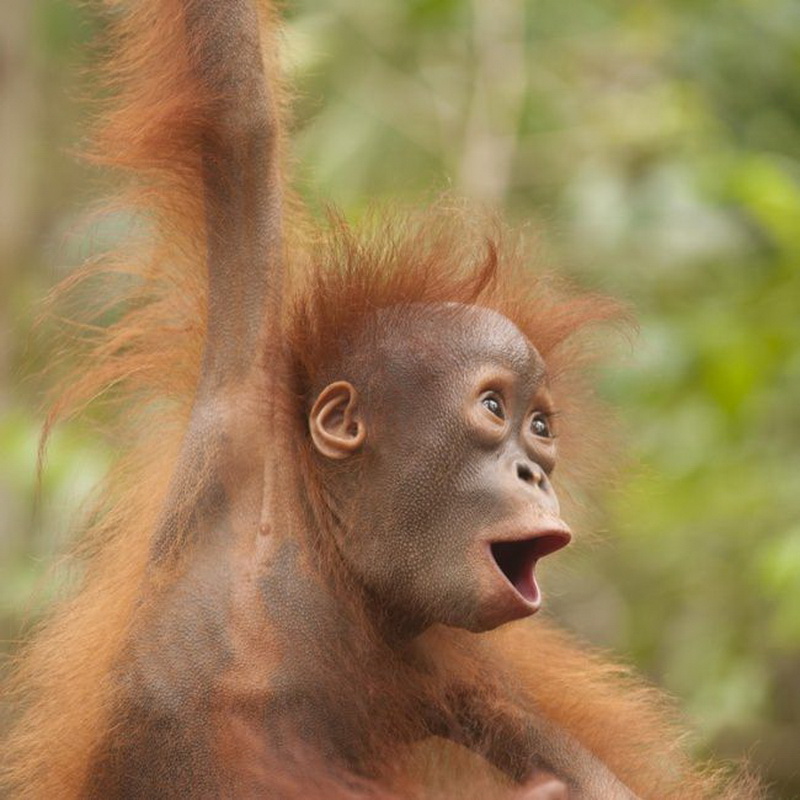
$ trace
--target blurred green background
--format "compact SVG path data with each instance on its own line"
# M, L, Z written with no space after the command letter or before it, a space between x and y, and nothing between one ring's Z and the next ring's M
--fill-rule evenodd
M630 462L593 517L602 538L574 549L549 574L557 616L589 642L612 649L678 697L697 732L696 751L735 758L746 754L771 782L775 798L800 797L800 291L800 4L794 0L689 0L622 2L600 0L300 0L288 3L287 68L298 91L294 141L303 191L338 202L352 216L377 199L416 203L445 188L495 206L539 235L544 256L586 285L620 296L636 308L641 329L631 355L602 377L602 391L619 413ZM37 501L35 462L42 393L49 381L39 373L58 343L31 334L37 300L89 250L85 239L74 233L82 211L96 193L97 181L69 154L80 142L91 43L100 27L91 11L63 0L3 0L0 4L0 635L8 648L54 590L48 567L69 542L77 507L112 455L86 422L64 425L55 438Z

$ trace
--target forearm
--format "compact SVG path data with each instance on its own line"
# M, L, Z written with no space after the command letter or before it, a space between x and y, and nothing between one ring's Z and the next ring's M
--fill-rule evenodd
M617 778L607 766L581 744L576 738L544 718L533 714L487 707L480 709L471 704L470 708L463 710L455 730L449 731L449 736L484 756L491 763L521 786L530 785L545 775L555 776L566 784L569 800L636 800L636 796Z

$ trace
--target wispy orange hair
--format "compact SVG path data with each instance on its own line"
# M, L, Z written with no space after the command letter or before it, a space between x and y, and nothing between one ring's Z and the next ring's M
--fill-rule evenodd
M517 325L544 358L559 418L560 482L565 491L609 473L608 425L603 422L586 377L586 367L609 355L607 346L598 347L598 326L614 329L618 333L630 330L631 316L621 303L603 294L582 292L565 279L541 267L534 242L503 224L494 214L444 196L425 209L403 213L386 209L374 209L357 228L347 223L338 213L330 212L326 225L309 232L294 279L288 310L286 339L290 346L297 393L306 398L325 368L339 362L343 342L352 341L379 309L450 303L479 306L499 312Z
M87 513L88 526L75 551L83 572L80 591L37 626L30 643L17 656L4 693L18 720L1 746L0 787L8 786L16 798L79 797L95 750L106 734L117 701L112 673L118 663L134 618L151 545L198 383L206 328L208 281L205 265L206 231L198 138L215 131L214 97L192 74L189 51L202 43L188 40L185 20L194 0L104 0L107 24L99 93L105 97L85 158L115 175L119 189L91 216L127 230L113 249L93 258L55 289L47 307L57 308L79 294L84 303L83 318L69 321L58 358L73 365L54 390L42 440L43 448L54 425L102 399L107 404L107 437L120 457ZM274 5L266 0L254 0L261 22L264 59L283 111Z

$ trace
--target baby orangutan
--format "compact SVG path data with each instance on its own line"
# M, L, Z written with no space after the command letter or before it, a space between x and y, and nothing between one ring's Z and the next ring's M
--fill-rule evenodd
M281 514L257 525L258 506L243 489L254 455L238 443L270 438L258 447L276 447L273 431L260 431L259 416L238 411L270 400L258 394L218 414L228 425L218 474L209 477L209 506L193 533L191 561L155 601L124 665L124 709L104 745L104 763L91 782L90 795L101 797L203 796L272 797L275 772L285 784L274 796L309 796L304 773L338 778L318 796L338 796L352 780L368 796L407 796L410 789L393 765L409 746L439 736L480 754L521 791L506 796L628 798L635 796L573 738L543 718L478 637L459 638L457 629L480 633L535 613L541 601L534 573L537 560L569 543L570 535L548 477L556 461L545 361L512 322L494 311L459 304L391 306L366 318L364 328L341 346L341 355L309 382L308 415L281 453L282 468L269 475ZM254 767L267 764L271 771L253 777ZM297 472L291 454L301 452Z
M7 743L4 781L16 798L253 798L363 800L455 798L696 800L761 796L750 783L696 770L686 756L658 698L533 616L542 600L535 572L537 561L570 543L553 484L557 460L583 451L576 333L617 313L610 300L566 293L531 270L500 228L441 206L410 217L384 218L361 234L335 218L316 228L288 197L283 178L283 103L277 71L274 10L254 0L141 0L115 9L109 78L117 90L90 157L126 176L124 200L146 222L147 236L124 241L110 261L89 263L85 275L128 272L116 321L94 331L88 364L65 384L47 427L111 387L119 400L119 436L129 435L130 451L110 477L92 518L83 587L45 624L19 661L13 682L20 717Z

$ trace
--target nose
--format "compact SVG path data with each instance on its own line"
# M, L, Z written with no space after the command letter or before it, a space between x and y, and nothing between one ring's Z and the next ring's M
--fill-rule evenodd
M536 501L551 513L558 515L560 511L558 500L554 489L542 467L534 461L526 459L519 459L514 461L514 467L517 477L527 488L525 492L529 489L535 490L533 494L528 496L531 500L536 497Z

